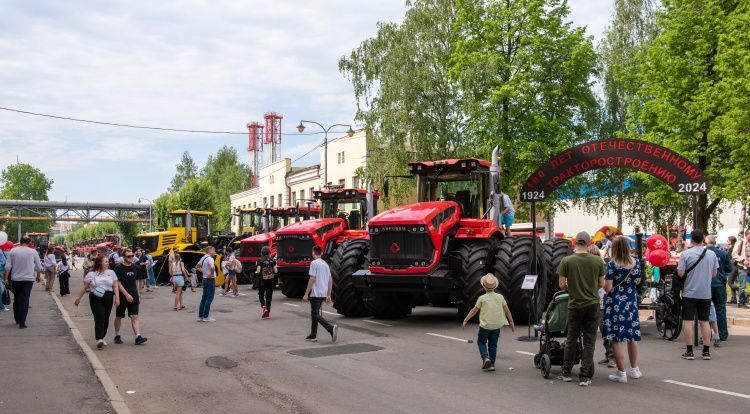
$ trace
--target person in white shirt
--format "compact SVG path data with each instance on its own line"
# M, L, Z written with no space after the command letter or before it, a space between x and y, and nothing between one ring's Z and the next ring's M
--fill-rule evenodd
M54 285L54 282L57 275L57 261L52 248L47 246L43 262L45 278L45 291L51 291Z
M215 289L215 278L216 274L215 269L215 263L213 258L215 255L215 247L208 247L206 250L206 254L201 258L196 267L200 269L203 278L202 281L203 292L199 307L198 322L215 322L216 320L209 317L210 307L214 297Z
M95 336L97 343L97 349L101 349L108 344L104 340L107 333L111 311L113 306L119 306L119 295L113 294L119 290L119 284L118 279L114 271L109 268L109 261L105 256L101 255L95 258L92 271L87 274L82 287L77 298L74 303L79 306L81 299L87 290L90 292L89 297L90 307L93 315L95 328Z
M330 334L334 344L337 340L338 326L327 321L322 314L322 304L324 300L328 304L332 303L331 292L332 294L332 282L329 265L321 258L322 254L322 249L316 245L312 250L313 260L310 265L309 272L309 281L304 295L302 301L309 301L311 306L311 328L310 335L304 339L308 341L317 342L317 330L318 324L322 325Z
M30 296L34 281L41 282L41 273L43 269L39 256L36 250L28 247L31 241L29 237L25 236L20 239L20 246L13 248L8 255L4 273L4 282L7 286L9 280L12 280L12 289L14 294L13 307L15 321L21 329L27 328L26 324L26 320L28 313Z

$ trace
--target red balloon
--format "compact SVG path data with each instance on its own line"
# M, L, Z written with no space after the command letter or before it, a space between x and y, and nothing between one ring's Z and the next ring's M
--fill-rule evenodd
M667 239L663 236L659 234L652 234L647 240L647 246L649 250L653 251L660 250L664 250L664 251L668 250L668 244Z
M668 264L670 255L666 250L651 250L648 256L648 260L651 265L655 267L663 267Z

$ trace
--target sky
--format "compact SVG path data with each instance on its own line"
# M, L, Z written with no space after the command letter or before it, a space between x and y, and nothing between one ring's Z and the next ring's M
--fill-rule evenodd
M300 119L316 120L325 125L337 123L354 124L356 105L351 85L338 70L338 60L376 32L378 22L402 22L405 9L405 0L310 0L238 1L160 0L155 2L59 0L0 1L0 107L106 122L195 130L233 131L244 134L199 134L131 129L44 118L0 110L0 170L17 161L32 164L54 180L49 200L135 203L140 198L152 200L167 189L183 150L189 151L200 168L222 145L234 146L247 163L247 122L262 122L264 113L271 111L283 114L282 156L294 159L320 144L323 135L294 135ZM614 0L569 0L570 20L599 41L610 18ZM310 155L299 162L300 166L316 162ZM312 125L305 132L317 132Z

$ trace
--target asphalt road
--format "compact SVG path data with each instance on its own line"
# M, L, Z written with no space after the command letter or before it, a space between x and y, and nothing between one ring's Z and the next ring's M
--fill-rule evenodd
M238 298L216 296L211 313L217 323L196 323L196 310L201 294L185 291L187 310L172 311L172 293L168 287L145 293L141 300L142 334L149 338L147 345L135 346L128 320L123 321L124 345L113 345L113 329L108 335L109 347L97 353L133 413L245 413L357 413L556 412L613 412L750 413L750 388L746 385L750 352L750 328L731 327L730 340L713 351L713 361L683 361L683 343L660 340L653 325L644 321L640 365L645 377L619 385L606 380L611 370L599 365L590 388L581 388L575 383L543 379L531 362L539 344L517 341L517 337L526 333L526 327L502 330L496 373L482 373L476 345L464 341L475 337L476 324L462 331L454 309L418 307L410 317L396 321L340 317L328 306L325 316L340 326L339 342L333 346L321 327L318 344L304 341L309 329L309 305L275 293L271 320L261 320L256 292L240 285L245 296ZM94 346L93 323L86 298L77 311L71 297L62 301L83 334ZM207 360L213 357L224 357L221 361L231 368L208 367ZM71 291L80 288L80 272L71 277ZM597 361L602 355L601 347L596 350Z
M41 284L35 284L31 296L31 307L27 320L28 329L20 329L15 325L12 311L0 313L0 413L18 414L25 413L43 414L48 413L82 413L100 414L113 412L102 387L80 348L73 338L54 301Z

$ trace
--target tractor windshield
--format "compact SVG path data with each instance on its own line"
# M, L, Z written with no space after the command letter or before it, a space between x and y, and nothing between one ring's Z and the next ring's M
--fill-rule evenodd
M473 173L475 174L445 174L423 175L418 176L418 198L420 202L429 201L455 201L461 206L463 218L481 218L486 214L485 207L490 190L489 174Z
M367 205L365 197L342 198L339 197L335 198L322 200L322 218L343 218L347 223L347 227L352 230L361 230L365 228L367 216Z
M241 233L248 231L252 228L261 228L261 219L262 213L255 211L250 212L242 212L242 225L243 229L240 229Z
M169 227L172 228L177 228L184 227L186 226L185 219L185 215L183 214L175 214L170 216L169 221Z

